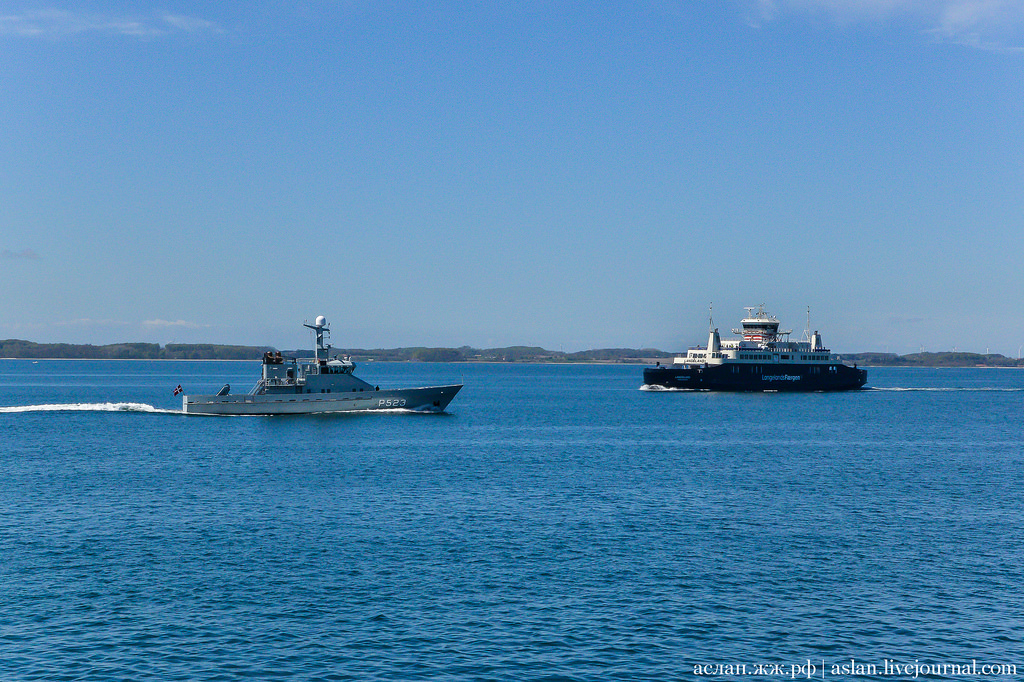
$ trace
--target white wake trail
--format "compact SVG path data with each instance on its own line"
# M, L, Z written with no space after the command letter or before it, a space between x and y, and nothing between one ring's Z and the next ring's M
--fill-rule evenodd
M870 387L865 387L866 391L893 392L1024 392L1024 388L1016 387Z
M115 412L133 412L171 414L181 414L181 410L160 409L148 404L125 402L107 402L105 403L80 403L48 404L0 407L0 413L50 412L61 411Z

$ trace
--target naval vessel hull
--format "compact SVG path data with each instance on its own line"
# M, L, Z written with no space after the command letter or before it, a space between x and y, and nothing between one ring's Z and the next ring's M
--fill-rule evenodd
M794 392L840 391L861 389L867 381L867 371L841 364L824 367L817 365L783 364L775 365L749 365L729 363L704 367L657 367L644 369L644 384L650 388L702 390L709 391L760 392L768 391Z
M386 410L403 410L415 412L442 413L463 385L455 385L402 389L390 389L344 393L267 393L254 395L240 394L183 396L183 412L190 414L223 415L263 415L368 412Z

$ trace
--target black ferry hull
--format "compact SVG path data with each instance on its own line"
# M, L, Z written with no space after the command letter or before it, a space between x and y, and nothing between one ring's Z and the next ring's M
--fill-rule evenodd
M727 363L719 365L676 367L669 366L649 367L644 369L644 384L649 387L682 390L753 392L775 391L780 392L805 392L854 390L862 388L867 380L867 371L841 364L827 365L782 364L774 365Z

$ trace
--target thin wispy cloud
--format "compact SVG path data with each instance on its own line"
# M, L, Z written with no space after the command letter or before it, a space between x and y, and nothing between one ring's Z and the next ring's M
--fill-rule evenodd
M193 322L182 320L171 321L159 319L155 319L151 320L142 321L143 326L151 328L177 328L198 329L210 326L208 325L204 325Z
M52 322L52 326L65 327L80 327L84 328L101 327L125 327L131 324L124 321L112 319L101 319L79 318L77 319L64 320Z
M88 34L145 38L162 36L178 33L217 33L222 31L214 22L190 16L166 14L151 16L126 16L78 13L57 9L44 9L16 13L0 14L0 35L55 39Z
M12 260L40 260L41 258L38 253L31 249L26 249L19 251L14 251L6 249L0 251L0 258Z
M747 20L752 27L760 27L788 16L803 16L827 19L843 25L865 22L883 22L906 21L939 40L988 50L1014 52L1024 51L1024 3L1020 0L753 0L748 9Z
M212 32L220 32L219 27L213 22L190 16L165 14L161 18L164 24L175 29L189 33Z

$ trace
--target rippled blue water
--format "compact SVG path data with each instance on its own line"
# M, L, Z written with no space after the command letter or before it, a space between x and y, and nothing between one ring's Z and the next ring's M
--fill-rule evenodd
M971 369L871 369L867 391L842 394L698 394L639 391L639 366L363 364L357 374L383 387L466 381L446 415L387 414L217 418L181 416L172 387L207 393L226 382L247 389L258 372L258 363L4 361L0 361L0 406L0 433L0 680L212 680L241 678L332 680L634 680L696 679L695 666L745 663L748 672L778 673L806 660L829 667L844 662L1013 663L1024 673L1024 543L1022 419L1024 371Z

